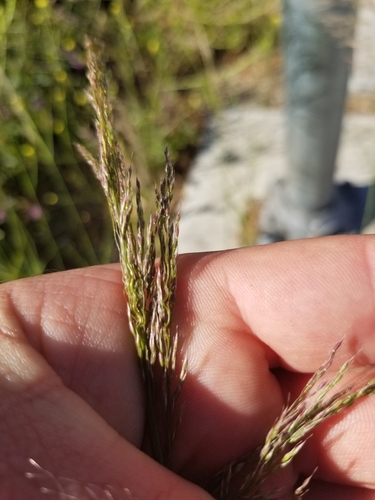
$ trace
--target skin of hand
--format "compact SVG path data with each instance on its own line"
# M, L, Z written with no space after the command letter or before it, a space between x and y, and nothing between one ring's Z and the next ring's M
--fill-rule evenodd
M141 379L132 337L127 326L126 307L119 265L100 266L11 282L0 286L0 496L2 500L38 500L42 498L70 499L103 498L99 492L112 491L114 499L155 500L210 500L210 496L192 482L202 483L225 464L244 455L260 444L290 395L295 398L310 376L328 357L334 345L343 338L343 343L334 360L332 373L344 362L356 354L344 384L358 381L362 384L375 376L375 322L374 291L375 269L375 238L370 236L337 236L214 253L183 255L179 257L178 289L174 315L189 361L188 375L181 394L183 416L176 440L172 472L163 468L141 451L144 426L144 405ZM299 475L307 476L318 466L305 499L375 500L375 396L360 401L347 411L320 425L293 464L279 476L282 498L288 497Z

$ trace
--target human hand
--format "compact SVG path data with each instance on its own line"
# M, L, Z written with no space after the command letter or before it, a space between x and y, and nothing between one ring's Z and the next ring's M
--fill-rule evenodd
M308 378L327 358L334 345L345 336L344 342L335 359L333 370L360 350L353 363L347 378L368 380L375 376L375 349L373 339L375 322L373 280L375 265L375 240L371 237L342 237L285 243L220 253L180 256L177 300L174 315L188 352L189 372L180 397L184 406L183 419L176 439L173 466L176 473L201 484L221 467L261 444L290 393L296 396ZM127 323L119 266L102 266L18 281L0 287L1 324L0 351L0 498L6 500L40 499L40 487L51 489L51 498L93 498L83 491L89 483L98 499L107 487L114 499L129 498L144 500L209 500L209 496L196 486L161 467L140 451L143 439L144 411L141 383L133 341ZM294 463L282 476L280 485L286 499L299 475L308 475L318 466L307 499L375 499L375 424L374 420L375 398L370 397L318 427ZM48 471L32 480L25 478L25 472L39 473L27 463L30 457Z

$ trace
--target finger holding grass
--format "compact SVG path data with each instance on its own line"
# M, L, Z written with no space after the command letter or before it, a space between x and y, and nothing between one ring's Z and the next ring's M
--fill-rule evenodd
M375 321L374 297L370 269L375 268L375 242L373 237L342 236L307 242L299 241L265 247L210 254L181 256L178 264L179 278L174 319L188 347L189 363L187 376L180 398L184 413L174 444L171 466L178 474L206 486L219 469L262 446L269 430L287 402L293 404L312 375L326 360L324 342L338 340L346 328L344 341L318 385L335 377L340 365L357 353L343 378L333 391L340 391L351 385L355 391L374 378L374 354L369 348ZM40 498L40 491L33 488L35 481L24 477L29 457L58 478L64 476L81 484L110 485L114 491L126 488L139 500L158 498L206 498L202 490L170 473L139 450L143 441L145 408L137 355L127 321L120 269L115 265L73 271L8 283L0 287L2 326L0 357L0 388L1 394L0 459L8 468L0 484L0 492L3 496L10 491L16 500ZM303 479L315 472L305 498L312 500L324 498L359 500L373 500L375 488L375 420L375 398L367 397L316 427L295 459L265 486L278 491L276 498L290 498L300 475ZM325 326L316 325L315 337L308 318L329 315ZM317 286L305 293L303 284L310 278L313 267ZM289 350L283 349L282 336L284 327L290 334ZM290 367L310 355L308 369ZM280 331L268 331L269 322L280 320ZM301 280L301 294L292 295L297 280ZM293 320L296 309L302 315L294 326ZM28 419L29 426L20 425L22 415ZM327 266L341 272L327 275ZM346 307L351 302L357 301L356 309ZM311 350L312 341L318 345L316 352Z

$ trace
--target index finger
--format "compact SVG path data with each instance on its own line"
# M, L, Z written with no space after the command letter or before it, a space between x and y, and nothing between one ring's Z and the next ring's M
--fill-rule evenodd
M336 358L336 363L340 363L357 353L356 362L362 364L375 363L375 345L374 338L375 316L374 302L375 240L374 236L335 236L323 238L280 243L265 246L207 255L203 260L192 255L184 257L181 268L189 268L190 289L194 292L195 304L211 304L203 313L214 318L222 311L228 310L229 305L234 302L238 313L250 332L271 349L276 356L271 362L277 365L300 372L309 373L315 371L327 357L335 344L344 337L343 345ZM207 282L215 282L217 286L209 289Z

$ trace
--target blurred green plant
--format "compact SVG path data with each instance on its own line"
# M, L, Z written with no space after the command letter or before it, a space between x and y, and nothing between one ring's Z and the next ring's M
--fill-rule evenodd
M72 146L74 142L85 143L89 149L96 150L96 140L85 90L86 85L83 40L85 34L104 42L109 66L109 95L115 111L115 120L127 161L136 165L138 175L146 189L162 162L162 145L167 142L179 170L188 149L197 145L205 114L218 108L228 98L235 99L239 80L244 69L276 44L278 29L278 12L275 0L260 2L245 0L214 0L205 3L198 0L111 0L8 0L0 5L0 281L56 270L107 262L117 258L108 211L97 181Z

